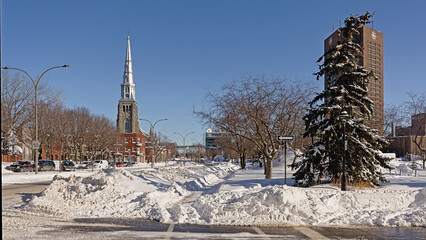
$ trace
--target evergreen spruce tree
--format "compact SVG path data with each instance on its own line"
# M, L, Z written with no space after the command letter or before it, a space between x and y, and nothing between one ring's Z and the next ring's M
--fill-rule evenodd
M367 83L376 78L371 71L366 70L357 63L357 58L362 57L362 50L360 45L353 42L354 36L359 34L358 29L369 22L372 15L367 12L364 16L351 16L345 20L345 26L338 30L340 41L320 58L317 62L325 61L319 67L319 72L315 73L317 80L322 76L326 77L329 82L324 91L318 94L310 103L310 109L304 119L306 130L303 136L312 138L312 144L304 154L304 160L298 164L298 171L294 174L296 183L306 186L312 185L318 182L322 176L329 176L332 181L339 182L342 176L342 159L343 153L346 160L346 180L356 183L366 183L371 186L378 185L379 181L386 181L378 166L390 169L387 158L381 156L379 149L386 145L387 141L382 137L378 135L378 131L365 125L365 122L371 119L373 108L373 102L367 97ZM347 142L347 150L343 151L344 147L343 137L345 129L345 138ZM346 112L349 116L342 118L342 112Z

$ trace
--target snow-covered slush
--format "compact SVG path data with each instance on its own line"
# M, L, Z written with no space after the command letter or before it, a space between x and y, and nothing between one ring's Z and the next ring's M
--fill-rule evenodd
M364 225L387 226L419 226L426 227L426 188L407 188L401 189L389 187L342 192L335 187L307 188L291 187L280 185L270 186L248 185L235 189L227 188L225 183L220 190L212 194L204 194L192 201L185 199L197 191L202 191L223 181L237 170L239 166L223 164L218 167L211 167L206 170L192 170L179 167L159 170L151 174L143 173L136 175L124 169L117 170L107 169L86 177L71 176L67 177L56 176L50 186L38 197L34 197L26 207L27 210L40 212L40 210L51 214L72 217L132 217L153 219L161 222L244 225L255 224L280 225ZM237 171L238 175L243 177L244 171ZM170 185L163 183L172 180Z

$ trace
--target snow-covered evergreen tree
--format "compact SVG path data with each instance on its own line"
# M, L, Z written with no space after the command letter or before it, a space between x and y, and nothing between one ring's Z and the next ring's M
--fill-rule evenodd
M12 128L8 131L6 139L7 153L9 155L18 156L16 155L21 155L23 151L21 147L19 145L19 140L15 133L14 129Z
M362 56L362 47L353 41L355 35L359 34L358 29L369 22L371 16L368 12L364 15L358 16L351 16L345 20L345 26L339 29L340 41L320 58L318 62L324 61L316 75L318 80L322 75L326 77L330 84L310 102L310 108L308 113L305 117L305 124L306 130L303 136L312 138L312 144L304 154L304 160L298 164L298 169L295 175L296 183L306 186L312 185L319 181L322 176L328 176L333 181L340 181L342 174L342 157L344 151L346 162L346 180L357 183L366 183L377 186L379 181L386 181L378 167L390 168L387 159L381 156L379 149L386 145L387 141L382 137L378 135L378 131L365 125L365 122L371 118L373 109L373 102L367 97L367 83L376 78L371 71L366 70L357 63L357 58ZM347 150L343 151L344 146L343 139L344 127L345 123L345 137L347 141ZM349 114L344 120L341 115L345 111Z

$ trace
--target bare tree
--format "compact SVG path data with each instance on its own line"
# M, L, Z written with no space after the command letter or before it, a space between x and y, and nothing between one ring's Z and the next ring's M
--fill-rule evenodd
M62 103L53 104L42 102L39 105L39 137L40 142L43 144L47 157L47 159L51 159L51 152L52 147L60 147L55 144L59 139L61 137L59 136L58 127L59 119L63 113L63 108Z
M238 136L250 142L252 148L260 151L265 161L265 178L269 179L272 178L272 162L281 149L281 143L276 139L280 135L287 135L296 134L296 129L303 129L303 122L302 117L306 111L307 102L314 89L311 85L305 82L296 82L285 79L273 77L267 78L263 75L254 76L250 75L244 75L241 79L230 84L226 84L219 93L210 93L207 97L210 106L210 110L194 112L207 124L212 124L217 128L230 132L234 137Z
M18 129L31 122L32 112L31 111L33 98L34 94L34 90L29 83L18 74L17 74L12 79L7 72L2 72L1 85L1 132L6 133L12 128Z
M384 135L385 137L393 135L395 127L402 124L404 120L401 109L401 106L390 105L386 105L384 111Z
M409 92L407 94L409 98L409 100L405 102L404 101L403 107L404 105L404 112L406 117L405 119L407 123L407 125L410 125L411 116L413 116L422 113L426 113L426 92L421 93Z
M416 145L418 149L421 154L423 163L423 169L425 169L426 157L426 148L423 141L426 136L425 132L426 132L425 126L422 126L421 122L424 114L426 113L426 92L420 93L416 93L410 92L407 93L409 97L409 101L405 102L406 110L407 114L411 117L412 125L410 129L412 133L409 135L414 135L414 137L411 137L412 142ZM413 121L418 121L418 124L414 124Z
M241 167L243 170L246 166L246 161L248 157L253 156L255 151L254 150L251 146L253 145L250 141L240 135L233 134L235 135L232 136L230 135L226 137L220 138L217 140L217 144L223 149L224 149L226 156L233 158L239 158ZM233 156L236 154L238 156Z
M32 84L30 84L31 80L27 79L18 73L14 77L10 77L7 71L2 72L1 85L1 131L4 133L8 132L11 128L16 129L18 134L18 137L21 143L28 147L31 145L33 138L27 135L35 136L34 129L34 100L35 96L34 92L34 88ZM38 98L39 104L51 104L60 102L60 98L61 92L60 92L48 87L46 83L42 82L38 87ZM26 130L27 126L31 131Z
M105 159L110 153L113 149L118 137L117 130L114 124L114 122L104 116L95 115L91 115L91 119L88 125L87 133L85 136L85 144L88 151L88 157L91 159L96 159L100 158Z

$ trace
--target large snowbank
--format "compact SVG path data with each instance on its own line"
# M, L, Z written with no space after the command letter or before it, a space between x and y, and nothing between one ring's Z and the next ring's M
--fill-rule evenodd
M76 171L77 175L65 176L55 176L52 183L44 190L40 196L36 196L26 205L25 210L68 217L110 217L145 218L165 222L207 224L252 225L325 225L346 226L351 225L384 226L426 226L426 178L422 176L418 177L408 176L409 172L402 176L386 173L390 182L379 188L369 189L352 189L342 193L337 186L329 184L306 188L302 188L283 185L284 162L274 161L273 179L264 180L263 169L256 164L249 165L248 169L240 171L237 165L223 163L209 167L193 164L180 166L145 169L130 168L101 170L93 173ZM391 163L396 167L409 164L402 161L395 160ZM291 178L292 171L287 167L287 178Z
M243 191L223 192L211 195L206 195L197 200L191 205L182 207L188 209L194 208L200 216L196 223L223 224L241 224L245 225L260 224L311 225L368 225L391 226L426 226L424 196L426 189L409 191L387 190L359 190L344 192L334 189L326 190L310 189L282 186L270 186L250 189ZM180 211L180 216L186 213Z

